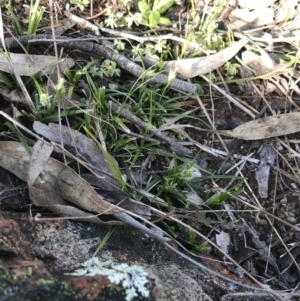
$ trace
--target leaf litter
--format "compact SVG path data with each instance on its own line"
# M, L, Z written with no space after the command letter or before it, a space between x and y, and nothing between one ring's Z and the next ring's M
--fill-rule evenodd
M119 207L108 203L83 179L74 171L64 164L52 158L48 158L47 163L43 166L42 179L37 178L33 185L28 187L30 197L34 205L48 208L53 211L66 214L75 213L76 215L78 209L67 211L68 207L61 207L69 204L65 201L67 201L84 210L99 215L106 214L113 215L118 219L143 231L163 242L169 241L169 238L163 236L162 230L153 224L151 225L153 229L148 228L134 219L126 213ZM30 163L30 157L21 143L9 141L0 141L0 166L11 172L24 181L28 180L29 167ZM44 162L47 156L41 155L41 162ZM39 160L37 154L35 154L35 165ZM88 215L86 214L83 220L87 220ZM77 215L74 219L80 219ZM58 211L55 209L58 204ZM31 183L34 179L30 178ZM80 212L79 216L84 214ZM70 215L68 218L72 218Z
M227 131L228 135L232 137L241 138L239 139L247 140L265 139L265 137L269 137L269 138L278 136L285 135L297 132L299 130L293 131L289 129L285 131L279 126L279 129L273 129L273 120L263 119L268 117L264 117L258 122L256 119L254 123L246 123L239 128L239 130L235 131ZM264 121L262 124L269 129L266 131L260 131L259 128L259 124L257 123ZM289 122L288 118L286 115L286 119L282 118L281 121L286 122L284 121ZM275 123L275 127L278 127L278 123ZM258 136L255 136L255 132L258 132ZM250 134L247 132L250 127ZM246 138L249 136L251 137L248 139ZM262 137L260 138L255 138L257 137ZM261 156L262 160L263 156Z
M115 178L115 174L110 164L105 156L99 149L99 148L94 141L78 131L76 131L65 126L52 123L50 123L47 125L42 123L36 120L33 124L33 128L35 132L39 134L53 142L60 143L62 142L65 148L74 155L85 162L92 170L94 170L101 183L100 186L102 189L116 191L120 191L121 189L119 182ZM106 153L106 157L110 155ZM114 163L117 165L117 162Z

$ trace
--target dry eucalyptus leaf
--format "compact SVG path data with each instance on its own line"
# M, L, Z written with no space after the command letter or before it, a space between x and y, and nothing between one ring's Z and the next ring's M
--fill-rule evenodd
M45 165L50 157L51 154L53 150L53 147L43 141L39 140L35 144L32 149L32 154L30 158L29 165L27 181L28 186L31 187L34 183L43 170Z
M46 71L49 68L53 69L53 67L57 65L57 58L53 56L20 54L12 53L11 52L8 58L4 55L0 53L0 70L12 74L16 73L21 76L31 76L42 70ZM70 58L66 58L59 64L62 72L63 71L74 66L76 62Z
M38 178L31 188L29 186L29 193L33 191L33 203L38 206L44 206L45 202L50 206L52 200L58 200L53 204L60 204L60 200L66 200L88 211L98 213L112 214L111 208L94 190L88 183L77 175L74 171L64 164L54 159L49 158L43 169L43 183ZM17 142L7 141L0 141L0 165L14 174L22 180L26 181L29 168L29 164L30 158L22 144Z
M240 49L248 43L247 39L243 39L223 50L217 53L210 56L197 58L187 59L183 59L176 61L170 61L166 63L165 70L173 70L177 69L179 73L187 78L191 78L203 74L208 73L220 67L230 60L231 58L235 56Z
M285 135L291 134L300 131L300 112L294 112L294 113L275 115L277 116L271 116L265 117L248 122L241 125L237 127L231 131L218 131L219 133L240 139L247 140L258 140L263 139Z
M30 158L22 144L14 142L1 141L0 144L0 166L16 175L17 177L21 179L25 182L27 181L28 161L29 163Z
M28 187L29 195L32 202L35 206L50 208L51 206L62 205L67 205L67 202L63 199L61 194L60 191L54 189L52 185L49 185L49 183L44 181L40 183L39 178L34 186Z
M51 123L48 126L37 121L34 121L33 128L35 132L54 142L59 143L63 142L65 148L71 153L76 156L80 159L85 161L94 172L98 175L98 179L101 184L101 187L106 190L121 191L120 183L114 178L114 173L109 163L94 141L90 139L81 133L65 126L61 126L57 124Z

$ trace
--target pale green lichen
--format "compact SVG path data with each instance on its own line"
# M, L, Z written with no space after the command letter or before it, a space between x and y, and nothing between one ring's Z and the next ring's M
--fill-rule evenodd
M118 285L120 284L125 290L126 296L126 301L130 301L139 294L144 297L149 297L149 291L146 286L148 282L147 275L143 268L136 265L129 266L125 263L119 264L114 263L110 260L102 262L97 258L93 257L82 264L82 268L77 270L72 273L68 273L68 275L79 276L89 276L102 275L107 276L111 283Z

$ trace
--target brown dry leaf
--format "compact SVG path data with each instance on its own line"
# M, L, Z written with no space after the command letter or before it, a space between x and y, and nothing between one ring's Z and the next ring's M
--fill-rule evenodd
M294 113L275 115L277 116L271 116L265 117L248 122L241 125L237 127L231 131L217 131L221 134L227 135L233 137L245 140L258 140L263 139L285 135L291 134L300 131L300 112L294 112Z
M100 152L99 148L94 141L90 139L81 133L65 126L61 126L57 124L51 123L48 126L37 121L34 121L33 128L35 132L43 136L53 142L59 143L63 142L65 148L74 155L81 159L85 161L94 172L98 175L98 179L101 184L101 188L107 190L118 191L122 191L119 183L114 177L114 173L109 163L106 159L103 153Z
M32 149L32 154L30 158L27 179L27 183L30 188L34 183L43 170L45 165L50 157L51 154L53 150L52 146L43 142L44 141L38 140L35 144Z
M234 56L235 56L240 49L248 43L247 39L243 39L223 50L215 54L210 56L197 58L187 59L183 59L176 61L170 61L166 63L165 69L169 71L169 70L173 70L177 69L179 73L187 78L191 78L203 74L208 73L220 67L230 60Z
M44 71L57 65L57 58L53 56L38 55L18 54L14 53L10 53L8 58L4 55L0 53L0 70L6 72L13 74L16 73L21 76L31 76L44 69ZM75 61L70 58L66 58L59 64L62 72L67 68L71 68L75 65Z
M32 187L29 187L29 192L34 204L38 206L61 205L65 204L64 199L78 206L83 209L91 212L107 214L113 214L110 205L101 198L88 183L77 175L74 171L64 164L54 159L49 158L43 169L43 183L38 178L35 182ZM8 170L24 181L27 181L30 158L22 144L17 142L7 141L0 141L0 166Z

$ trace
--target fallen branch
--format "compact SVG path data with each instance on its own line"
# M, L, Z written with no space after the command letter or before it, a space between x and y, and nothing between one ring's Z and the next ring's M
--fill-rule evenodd
M140 66L124 56L119 54L108 48L102 45L92 42L87 42L83 43L80 41L66 37L62 36L60 38L55 40L58 46L66 48L77 49L90 55L97 57L105 58L113 61L117 63L120 67L138 78L143 78L145 74L145 70ZM20 44L24 46L28 44L38 44L51 45L54 41L51 35L36 35L31 38L28 36L21 36L14 38L10 38L6 40L6 45L8 49L18 48ZM176 90L187 93L194 93L198 89L198 85L189 83L182 80L176 79L170 84L170 88ZM169 83L168 76L164 74L159 74L152 77L146 77L147 82L152 83L156 83L166 85ZM2 43L0 43L0 47L3 47Z

